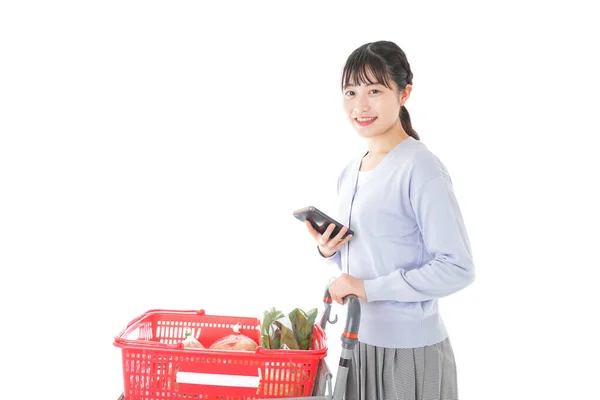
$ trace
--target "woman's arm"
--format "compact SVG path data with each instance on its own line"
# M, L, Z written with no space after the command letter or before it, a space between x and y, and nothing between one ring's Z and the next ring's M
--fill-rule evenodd
M325 256L320 250L318 246L317 247L317 251L320 256L328 263L335 265L340 270L342 269L341 264L341 256L339 251L337 251L332 255L328 257Z
M418 302L447 296L460 290L471 284L475 279L474 265L468 237L460 209L455 196L450 178L446 173L431 179L412 194L411 202L427 251L435 257L421 267L406 271L401 269L375 279L363 281L368 301L390 300L405 302Z

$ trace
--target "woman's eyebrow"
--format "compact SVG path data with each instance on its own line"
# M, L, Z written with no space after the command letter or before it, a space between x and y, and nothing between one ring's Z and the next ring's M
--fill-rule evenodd
M383 85L382 83L378 82L375 82L367 84L364 86L372 86L379 85ZM355 86L355 85L348 83L350 84L345 85L344 88L345 89L347 89L349 87Z

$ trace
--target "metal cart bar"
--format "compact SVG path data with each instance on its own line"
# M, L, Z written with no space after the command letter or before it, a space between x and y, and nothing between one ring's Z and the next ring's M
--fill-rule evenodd
M358 332L361 314L360 303L358 299L355 295L349 295L344 298L344 304L347 308L347 317L344 331L341 337L342 345L342 349L335 384L332 400L342 400L346 390L348 373L351 364L353 351L358 341ZM330 294L327 288L326 294Z

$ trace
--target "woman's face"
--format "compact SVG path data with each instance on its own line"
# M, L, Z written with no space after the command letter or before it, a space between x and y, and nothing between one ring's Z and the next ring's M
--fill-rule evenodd
M362 137L369 138L385 133L393 126L398 123L401 106L405 103L410 93L411 88L409 84L404 91L398 92L396 85L392 83L392 89L388 88L371 77L369 77L373 84L368 83L357 85L353 82L349 82L349 85L344 88L344 109L352 125Z

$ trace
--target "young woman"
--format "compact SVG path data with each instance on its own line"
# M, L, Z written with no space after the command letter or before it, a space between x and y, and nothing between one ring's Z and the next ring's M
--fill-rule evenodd
M309 232L316 239L321 255L335 263L343 273L328 286L333 300L341 304L345 295L354 294L361 300L361 317L358 344L355 348L348 379L347 400L421 399L458 400L456 365L450 341L438 308L438 299L461 290L474 281L474 267L469 240L448 172L443 164L420 140L413 128L405 105L411 93L413 76L404 51L393 42L381 41L363 45L354 51L347 60L342 76L344 107L351 124L366 141L368 151L350 162L339 175L338 184L339 207L337 217L346 227L335 237L330 237L333 225L322 235L306 223ZM341 240L348 227L354 231L354 235Z

